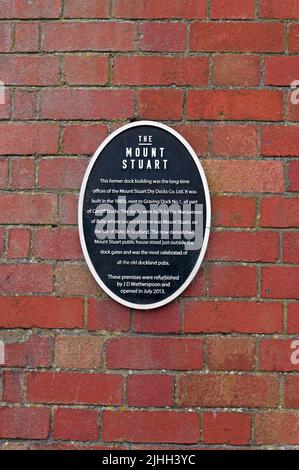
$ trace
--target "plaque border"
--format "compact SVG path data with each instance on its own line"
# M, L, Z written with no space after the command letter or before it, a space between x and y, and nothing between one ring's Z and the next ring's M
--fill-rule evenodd
M84 175L80 191L78 207L78 221L80 241L84 257L90 271L96 281L104 291L113 299L124 306L136 309L148 310L161 307L172 301L184 291L194 278L198 271L201 265L206 252L210 233L211 215L211 205L210 194L208 185L204 170L196 153L189 143L176 131L169 126L156 121L146 120L142 120L126 124L110 134L101 144L94 153L89 163ZM203 185L206 202L206 222L203 243L199 256L193 269L181 287L168 297L161 301L150 304L138 304L126 301L117 295L108 288L97 273L93 265L86 247L85 238L83 228L83 202L87 183L89 176L94 164L104 148L119 134L131 128L140 126L148 126L157 127L164 130L173 135L184 145L193 158L199 172Z

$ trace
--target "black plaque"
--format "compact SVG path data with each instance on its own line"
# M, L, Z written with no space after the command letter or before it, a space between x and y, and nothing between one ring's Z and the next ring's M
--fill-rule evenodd
M126 125L111 134L100 146L92 158L85 174L81 189L79 203L79 228L81 244L85 258L91 272L98 283L113 299L129 307L147 309L159 307L173 300L187 287L199 269L207 247L211 216L209 190L203 169L195 152L182 136L167 126L153 121L141 121Z

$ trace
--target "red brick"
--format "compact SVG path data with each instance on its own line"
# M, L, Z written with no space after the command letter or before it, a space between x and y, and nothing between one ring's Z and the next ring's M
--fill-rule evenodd
M260 60L258 56L228 55L217 55L214 57L213 68L214 66L213 81L216 86L257 86L260 81Z
M108 130L106 125L98 124L89 124L81 123L79 124L75 124L69 125L64 128L64 140L63 138L64 151L65 153L74 154L90 154L94 152L100 144L107 136Z
M298 90L294 91L289 91L287 94L287 104L286 119L290 121L297 122L298 122L299 118L299 112L297 102L298 104ZM294 97L296 101L294 103L293 101Z
M295 233L284 233L283 238L283 258L284 262L288 263L292 263L299 264L299 233L293 232Z
M42 24L43 46L44 51L75 51L98 51L102 52L107 51L130 51L135 49L134 43L135 37L135 24L126 22L56 22Z
M104 411L103 418L103 441L145 442L186 443L196 443L199 439L199 417L196 413L184 412L162 411Z
M83 257L79 239L78 229L69 228L58 228L52 229L43 228L35 230L33 238L33 257L41 259L51 259L55 260L72 259L80 259Z
M298 392L299 386L299 376L297 375L288 375L290 376L285 376L284 383L283 393L284 399L284 403L287 408L299 408L299 396Z
M57 336L55 342L55 361L56 367L66 369L64 368L79 369L96 369L102 366L102 338L97 336L80 336L70 335L68 336Z
M33 86L54 85L59 84L59 60L57 57L47 56L42 56L22 55L18 56L8 55L0 56L1 79L5 84L16 85L29 85Z
M202 375L184 375L180 377L178 389L178 406L220 407L245 407L249 408L264 407L272 407L278 404L278 380L275 376L249 375L204 374Z
M88 162L86 159L72 158L65 158L43 159L39 160L38 173L38 188L59 189L79 189L81 185L84 173L85 173Z
M31 234L31 230L26 228L10 228L8 234L8 252L7 254L8 258L26 258L29 256L30 246Z
M209 370L221 370L225 371L234 370L240 370L249 371L254 369L255 363L255 338L231 337L212 337L208 339L208 366Z
M20 294L25 293L42 293L51 292L53 283L52 266L48 265L34 264L13 264L3 265L0 268L0 292L8 294L11 293L16 293Z
M212 126L212 147L211 151L213 155L219 156L250 157L258 155L258 129L252 126L224 125Z
M279 256L279 234L271 231L246 232L224 231L211 232L207 255L206 255L209 260L230 261L257 262L261 261L266 262L276 262Z
M127 57L123 56L115 57L113 70L114 76L113 81L115 84L136 85L207 85L209 74L209 65L208 58L204 57L184 57L142 56L133 56Z
M155 406L160 407L169 406L173 406L174 379L171 375L143 374L136 374L132 375L129 375L127 381L127 402L129 406L137 406L148 407Z
M98 295L102 293L100 286L98 285L85 265L79 264L66 264L64 263L57 265L55 271L56 291L58 295Z
M128 308L121 305L111 300L102 300L98 301L94 299L89 299L88 308L88 329L91 330L118 331L128 331L130 327L130 311Z
M214 196L212 199L212 204L213 210L212 214L213 226L232 227L255 227L256 211L256 201L254 198L241 196Z
M16 343L6 344L5 349L5 367L31 367L35 368L40 367L50 367L52 363L52 342L50 338L46 336L42 336L32 335L27 341Z
M10 52L12 48L13 44L13 35L12 24L6 23L1 23L0 26L0 51L3 52ZM0 11L1 18L4 18L1 14L1 8Z
M295 79L299 73L299 62L298 57L292 56L274 56L270 57L266 57L265 62L265 84L268 85L285 86L289 86Z
M212 0L210 10L210 17L213 19L241 19L254 18L255 10L255 4L254 0L242 0L242 3L238 0Z
M287 228L294 227L299 227L299 213L298 209L299 201L299 197L294 198L280 197L269 197L263 199L261 205L261 218L260 222L261 226L268 227L283 227Z
M143 23L140 27L140 47L142 51L176 52L184 52L186 45L186 25L180 23L168 22L156 22L150 23Z
M83 328L84 310L83 299L48 297L23 297L19 296L15 297L6 297L0 297L0 327L3 328L68 328Z
M220 120L258 120L263 121L267 120L276 121L281 120L283 115L283 97L282 92L275 90L189 90L187 96L187 115L189 119Z
M269 157L278 156L278 157L285 156L297 156L299 152L298 134L299 128L296 126L287 127L285 126L268 126L262 128L262 133L261 152L263 156L271 156Z
M25 52L34 52L38 51L39 47L39 26L38 22L22 22L16 23L15 38L15 47L16 51Z
M255 415L254 427L255 431L254 432L255 443L258 445L266 444L283 446L281 445L297 445L299 440L299 413L283 412L277 412L274 411L270 412L262 412Z
M61 8L61 0L34 0L34 2L28 2L28 0L2 0L0 7L0 14L1 18L7 18L9 19L14 18L18 19L43 18L57 18L60 16Z
M209 283L209 296L232 297L255 297L257 294L257 272L255 267L249 266L220 266L210 266L209 273L210 282Z
M288 46L289 53L290 52L298 52L299 50L299 25L297 24L290 24L289 27ZM296 78L297 77L292 78L295 80Z
M77 56L66 56L64 59L64 74L65 80L68 84L75 85L105 85L108 80L108 65L109 65L107 56Z
M23 378L24 376L23 371L15 370L3 370L3 392L2 399L4 402L17 403L21 403L23 400Z
M42 403L90 404L105 405L122 405L122 376L111 374L103 374L72 372L32 372L28 375L27 390L29 402Z
M114 338L109 340L106 347L106 364L107 368L116 369L161 369L188 370L199 369L203 367L203 342L201 339L189 338L168 338L158 337L154 338L144 337L124 337L120 338Z
M251 430L251 420L249 414L241 413L236 413L218 412L216 413L204 413L203 418L203 439L204 443L211 444L245 445L250 444Z
M13 407L0 407L0 437L12 439L14 438L27 439L48 439L50 428L50 410L46 408L33 408L25 407L27 408Z
M82 409L58 408L54 414L53 427L53 433L54 439L59 440L86 441L97 441L99 434L99 416L98 412L94 410Z
M259 369L266 371L299 371L299 365L292 364L291 359L291 355L293 351L291 347L292 339L274 339L262 339L259 346Z
M200 302L190 301L185 303L184 331L187 333L211 333L215 332L228 333L277 333L283 331L283 313L282 304L274 303L240 302L218 301Z
M92 89L80 89L76 88L60 89L48 89L41 92L41 118L51 119L70 120L78 119L87 120L110 119L126 119L133 115L133 90Z
M289 184L288 191L297 192L299 192L299 161L289 162L288 172L288 176Z
M58 126L50 124L43 124L37 123L33 124L21 123L16 124L14 123L4 123L0 125L1 140L0 143L0 154L12 154L16 155L23 154L56 154L58 147Z
M0 160L0 188L3 189L7 189L8 187L8 161L7 159L5 160Z
M36 103L36 93L32 91L22 90L15 90L13 100L13 117L16 119L35 119Z
M138 115L142 118L150 119L173 120L180 120L182 115L183 105L183 95L181 90L175 89L144 89L138 91L137 102Z
M251 161L215 160L206 160L201 162L207 174L210 190L213 192L232 192L236 193L267 192L284 192L284 183L283 166L281 162Z
M12 160L11 165L11 175L12 185L13 189L34 189L35 183L35 164L34 159L22 157Z
M274 266L276 267L266 267L262 269L262 297L269 298L298 299L299 268L299 267Z
M77 218L78 206L78 195L76 194L63 194L61 195L60 206L60 219L59 219L61 224L67 224L76 225L78 217Z
M154 315L149 315L149 312L143 311L134 310L133 330L136 332L147 333L179 333L181 329L180 303L178 302L156 309L155 310Z
M299 303L297 302L295 303L289 303L288 306L287 327L287 332L288 334L299 333Z
M196 51L202 51L213 52L217 51L228 52L284 52L284 25L276 23L228 22L229 23L207 22L195 22L191 25L190 36L190 49Z
M197 274L193 280L189 285L183 292L181 295L184 297L193 296L201 296L205 295L206 287L205 288L206 282L206 275L203 269L201 269Z
M44 224L42 223L48 224L55 223L56 219L56 196L52 194L40 193L41 194L19 193L15 193L11 194L5 193L0 196L0 223L11 224Z
M88 18L86 19L94 18L107 18L109 15L109 0L85 0L84 3L80 0L65 0L64 5L64 18Z
M299 5L297 0L289 0L285 5L279 0L260 0L259 16L262 18L281 19L298 19L299 13Z
M181 19L197 19L206 17L206 2L203 0L165 0L162 2L159 0L143 0L142 4L140 0L115 0L114 16L119 18L162 19L174 18Z
M208 151L208 126L191 123L192 124L178 124L172 125L172 128L181 134L188 142L192 147L200 156L207 155Z

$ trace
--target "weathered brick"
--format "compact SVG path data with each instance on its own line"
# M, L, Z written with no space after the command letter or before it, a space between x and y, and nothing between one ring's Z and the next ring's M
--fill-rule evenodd
M13 118L22 120L29 119L34 119L36 115L36 98L37 96L35 91L29 91L20 89L14 90L13 101Z
M261 0L259 7L259 15L261 18L280 19L298 19L299 13L299 5L297 0L290 0L285 4L278 0Z
M62 196L61 194L60 204L59 219L60 223L65 224L67 224L76 225L78 220L77 211L78 213L78 195L76 194L63 194Z
M108 67L109 65L107 56L83 56L77 55L75 56L66 56L64 59L64 74L65 80L68 84L73 85L105 85L108 80Z
M159 85L204 85L208 84L209 68L208 58L204 57L185 57L179 58L175 57L151 56L120 56L115 58L113 72L113 83L123 85L155 85L159 82Z
M214 266L210 266L209 271L210 280L209 285L209 295L219 297L255 297L257 294L257 272L255 267L249 266L222 266L216 265Z
M61 88L59 89L47 89L41 92L41 118L60 120L89 120L127 118L133 114L133 95L132 90L91 89L67 88L65 89Z
M56 22L51 22L42 24L43 46L44 51L75 51L129 51L134 50L135 30L135 24L126 22Z
M206 17L206 4L205 0L165 0L162 2L159 0L143 0L142 4L140 0L116 0L114 8L114 16L119 18L154 19L169 19L167 18L176 19L198 19Z
M138 91L137 100L137 107L139 116L146 119L177 120L181 119L183 107L183 95L181 90L175 89L145 89Z
M27 228L10 228L8 234L8 249L7 254L8 258L26 258L29 256L31 236L31 230Z
M276 157L284 157L297 156L299 152L298 134L299 128L296 126L286 127L288 126L263 126L262 130L261 143L261 152L263 156Z
M1 23L0 26L0 52L7 52L11 51L13 44L13 33L12 24L8 23ZM1 16L3 19L2 15Z
M32 335L29 339L23 342L10 343L5 345L5 367L30 367L34 368L43 367L50 367L52 363L52 352L53 348L51 339L47 336Z
M220 407L245 407L249 408L264 407L272 407L278 404L278 381L276 377L268 375L248 375L205 374L201 375L182 375L179 380L178 391L178 406L185 406Z
M85 265L81 264L70 264L62 263L56 266L55 271L56 291L58 295L99 295L102 291L99 285L98 285Z
M140 28L140 47L142 51L176 52L184 52L186 45L186 25L179 23L155 22L143 23Z
M89 299L88 308L88 329L91 330L119 331L127 331L130 327L130 311L128 308L121 305L117 303L112 300L102 300L98 301L94 299Z
M109 15L109 0L85 0L83 4L81 0L65 0L64 5L64 18L88 18L86 19L94 18L107 18Z
M73 260L76 259L80 259L83 257L79 239L78 229L69 228L56 228L54 229L42 228L34 231L33 240L33 257L41 259L64 260L69 259Z
M199 438L199 417L196 413L184 412L162 411L104 411L103 418L103 441L147 442L192 443L198 442Z
M11 293L16 293L20 294L25 293L48 293L52 291L53 283L52 266L48 265L34 264L10 264L4 265L3 263L0 269L0 292L8 294Z
M0 123L0 131L1 135L0 148L0 154L11 154L15 155L24 154L56 154L58 147L58 126L50 124L45 124L37 123L33 124L21 123Z
M215 55L213 62L213 81L216 86L257 86L260 81L260 58L256 56L239 55L235 54L230 55L224 54L226 55Z
M295 303L289 303L288 306L287 327L287 332L288 334L299 333L299 303L297 302Z
M263 199L261 203L261 214L260 225L264 227L280 227L284 228L299 227L299 210L298 212L299 197L275 197L268 197Z
M34 52L38 51L39 47L39 26L38 22L21 22L16 24L15 37L15 50L22 52Z
M107 368L118 369L164 369L185 370L199 369L203 367L203 343L201 339L187 338L167 338L131 337L124 337L120 338L114 338L109 340L106 346L106 364Z
M50 425L50 410L47 408L38 408L28 407L24 408L16 407L0 407L0 437L12 439L14 438L25 439L47 439L49 435Z
M213 332L232 333L236 332L241 333L275 333L283 331L283 313L282 304L276 303L239 302L219 301L198 302L194 301L185 302L184 327L185 333L206 333Z
M234 227L255 227L256 211L256 201L253 197L237 196L214 196L212 199L212 208L213 206L212 216L213 226Z
M102 345L103 341L101 337L97 336L77 336L74 335L70 336L57 336L55 342L55 363L57 367L65 369L95 369L101 367L102 361Z
M65 158L40 159L38 165L38 180L37 184L39 188L56 189L62 189L66 188L71 189L79 189L81 185L84 173L88 164L88 160L81 158L71 158L67 157Z
M284 233L283 238L283 258L284 262L288 263L292 263L299 264L299 233L293 232L295 233Z
M158 407L171 406L173 405L174 381L174 377L169 375L145 374L134 374L128 376L126 393L127 397L128 406L136 406L149 407L154 406Z
M287 412L274 411L270 412L261 412L255 415L254 426L254 442L258 445L268 444L273 445L297 445L299 438L299 413L293 412L295 413Z
M232 370L240 370L249 371L254 369L255 363L255 339L247 337L246 338L240 337L210 337L207 342L208 348L208 364L209 370L221 370L225 371Z
M84 310L83 300L79 298L36 297L22 297L24 296L10 297L0 297L0 328L62 328L66 329L71 328L83 328Z
M299 192L299 162L295 161L289 163L288 172L288 177L289 183L288 190L294 192Z
M133 328L135 332L148 333L179 333L181 328L180 309L180 302L175 302L160 308L155 309L155 313L154 317L148 314L148 312L135 310L133 320Z
M288 375L290 376L285 376L284 380L283 391L284 403L287 408L299 408L299 396L298 392L299 382L299 376L297 375Z
M3 370L3 391L2 398L4 402L15 403L21 403L23 400L23 384L24 376L23 371L19 370Z
M262 281L262 296L266 298L281 298L298 299L299 267L274 266L276 267L266 267L262 268L262 275L261 273Z
M218 120L245 120L266 121L264 120L278 121L282 119L283 113L283 97L282 92L275 90L190 90L187 94L187 115L189 119Z
M1 18L5 18L10 19L14 18L19 19L56 18L60 17L61 7L61 0L34 0L34 2L29 2L26 0L2 0L0 7L0 14Z
M97 441L99 433L99 414L96 410L83 409L59 408L55 411L53 423L53 431L54 439L59 440L86 441Z
M12 160L11 165L11 182L13 189L34 189L35 183L35 164L34 159L30 158L25 158L23 157Z
M94 152L100 144L107 136L108 130L107 126L100 124L83 124L73 124L69 125L64 128L64 133L63 144L65 153L74 154L90 154Z
M291 347L293 339L274 339L262 339L259 345L259 369L265 371L299 371L299 364L293 364L291 360L291 355L293 351Z
M56 222L56 197L54 194L40 193L3 193L0 198L0 223L9 224L19 224L21 223L26 224L50 224Z
M210 17L213 19L247 19L254 18L255 10L255 4L254 0L242 0L242 3L238 0L212 0L211 3Z
M211 444L245 445L250 444L251 426L251 422L250 415L245 413L238 413L218 412L216 413L205 413L203 416L203 439L204 443Z
M218 125L212 127L212 147L211 151L213 155L229 157L253 157L258 155L258 130L255 126L233 125Z
M239 22L228 23L208 22L195 22L191 24L190 37L190 49L196 51L206 51L213 52L217 51L226 52L284 52L284 25L272 22L266 23Z
M122 402L122 376L111 374L101 374L73 372L32 372L28 375L27 388L27 395L30 402L39 403L54 403L77 404L120 405Z
M24 55L16 56L7 54L0 57L1 79L6 85L29 85L33 86L56 85L59 83L59 61L58 57L50 56Z

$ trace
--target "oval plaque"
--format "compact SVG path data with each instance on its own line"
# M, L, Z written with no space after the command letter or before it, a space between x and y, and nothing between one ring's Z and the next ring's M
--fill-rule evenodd
M107 294L120 303L132 308L147 309L159 307L173 300L187 287L199 269L206 250L209 236L211 212L209 190L204 172L195 152L182 136L167 126L153 121L139 121L124 126L113 133L100 145L90 162L84 177L79 198L79 229L82 248L88 266L95 279Z

